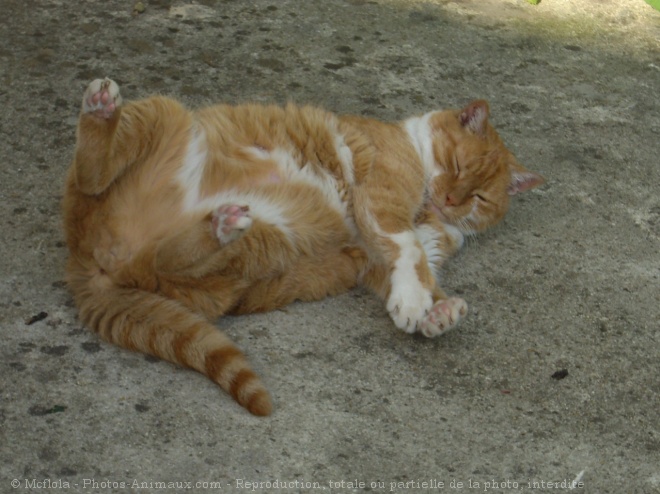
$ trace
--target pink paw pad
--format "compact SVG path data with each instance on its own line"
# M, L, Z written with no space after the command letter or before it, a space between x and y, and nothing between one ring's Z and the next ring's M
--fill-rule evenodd
M420 324L419 330L425 337L434 337L445 333L456 326L463 317L467 314L468 308L467 304L462 298L452 297L451 298L440 300L436 302L428 313L426 317Z
M214 211L212 217L212 227L220 243L224 245L239 238L252 224L252 219L249 214L249 207L231 204L221 206Z
M119 86L112 80L107 78L103 79L97 79L90 83L83 97L82 109L83 113L92 113L102 118L107 119L111 117L117 108L121 105L122 99L119 93Z

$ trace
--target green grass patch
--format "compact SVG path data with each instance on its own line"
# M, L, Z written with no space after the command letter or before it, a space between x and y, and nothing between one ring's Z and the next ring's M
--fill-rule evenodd
M645 0L647 3L657 10L659 10L660 12L660 0Z

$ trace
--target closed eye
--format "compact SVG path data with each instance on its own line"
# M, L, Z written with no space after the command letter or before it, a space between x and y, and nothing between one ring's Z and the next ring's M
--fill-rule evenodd
M456 156L454 156L453 159L453 163L455 175L457 178L460 174L460 170L461 172L459 165L458 160Z
M479 194L476 193L472 196L479 200L486 203L489 202L485 197Z

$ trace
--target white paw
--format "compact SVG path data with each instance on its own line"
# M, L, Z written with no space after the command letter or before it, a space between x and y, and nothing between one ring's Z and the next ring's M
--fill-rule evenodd
M434 337L445 333L454 328L467 313L468 309L467 303L462 298L451 297L451 298L440 300L435 303L423 321L419 324L419 330L425 337Z
M213 212L212 219L213 230L221 244L225 245L239 238L251 226L253 221L249 214L249 207L232 204L228 204L219 207Z
M85 113L93 113L98 116L107 119L111 117L115 111L121 104L122 100L117 83L108 78L103 79L97 79L91 82L84 93L82 105L82 111Z
M433 303L430 291L424 289L420 286L419 290L413 290L407 291L399 290L393 291L388 300L387 309L396 326L408 333L414 333L418 324L422 322Z

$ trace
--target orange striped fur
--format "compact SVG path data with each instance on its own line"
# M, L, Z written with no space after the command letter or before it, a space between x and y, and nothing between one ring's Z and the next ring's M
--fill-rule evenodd
M396 326L433 337L454 326L468 309L463 299L447 298L434 279L443 261L460 247L464 235L470 235L499 221L507 210L509 195L541 184L542 178L519 165L488 122L488 104L478 100L462 110L435 112L394 125L357 117L340 117L318 108L290 106L215 106L192 112L171 98L155 97L122 105L117 85L108 79L92 81L84 96L73 163L69 171L63 203L65 231L70 252L66 274L83 322L105 339L122 347L156 356L204 373L255 415L269 415L273 407L267 391L241 351L210 322L223 314L271 310L297 300L317 300L364 283L383 298Z

